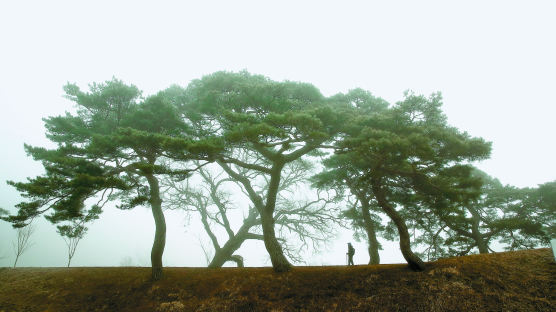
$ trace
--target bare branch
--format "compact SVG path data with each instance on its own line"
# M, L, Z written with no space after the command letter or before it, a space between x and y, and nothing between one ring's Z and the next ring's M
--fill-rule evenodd
M30 222L25 226L16 229L17 233L16 241L12 243L15 255L15 259L13 267L15 268L19 259L28 249L32 244L30 241L30 237L31 237L35 230L35 226L32 224L35 218L32 218Z

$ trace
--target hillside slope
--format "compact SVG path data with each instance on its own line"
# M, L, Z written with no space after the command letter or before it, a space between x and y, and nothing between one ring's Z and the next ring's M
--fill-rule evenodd
M532 250L450 258L429 263L426 272L412 272L404 264L314 267L296 267L289 273L276 274L269 268L229 268L217 269L195 268L166 268L163 280L155 283L149 282L150 268L119 267L105 268L42 268L0 269L0 311L215 311L556 311L556 267L549 249Z

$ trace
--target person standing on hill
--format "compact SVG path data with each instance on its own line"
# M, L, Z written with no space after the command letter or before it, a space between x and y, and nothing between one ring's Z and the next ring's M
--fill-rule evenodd
M353 258L353 256L355 252L355 250L351 243L348 243L348 253L347 251L348 259L348 265L354 265Z

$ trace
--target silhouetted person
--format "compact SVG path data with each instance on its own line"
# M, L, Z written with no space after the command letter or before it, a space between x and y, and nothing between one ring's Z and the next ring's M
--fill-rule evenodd
M348 259L348 265L354 265L353 258L354 252L355 254L355 250L354 247L350 244L352 243L348 243L348 253L347 251Z

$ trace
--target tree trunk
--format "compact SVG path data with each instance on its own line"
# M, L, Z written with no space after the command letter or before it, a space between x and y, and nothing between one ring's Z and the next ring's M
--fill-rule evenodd
M230 261L234 261L239 267L243 267L243 258L238 255L232 255L241 246L241 242L235 248L227 245L227 244L222 248L215 252L215 254L213 258L207 268L219 268L223 266L226 262Z
M371 179L373 193L379 205L382 209L391 219L395 224L398 230L400 238L400 247L402 254L412 270L421 271L425 269L425 264L418 256L413 253L411 249L409 232L404 220L390 204L389 204L383 191L380 187L380 180L376 179Z
M16 268L17 263L19 258L19 254L18 256L17 254L14 262L13 268Z
M219 268L223 266L225 262L230 261L233 254L241 245L246 239L242 239L236 235L228 240L221 249L215 250L215 254L213 258L208 266L210 268Z
M223 161L217 161L220 165L229 175L243 184L251 200L259 212L261 219L261 224L263 232L263 240L270 257L275 272L284 272L289 271L291 265L285 257L281 246L276 238L274 224L275 223L273 215L274 213L281 175L281 171L285 163L274 160L274 165L271 170L270 181L268 188L265 205L261 199L252 188L248 180L234 172Z
M146 177L148 181L150 190L150 202L155 223L155 236L151 253L152 275L152 280L159 280L162 276L162 256L165 248L166 226L165 220L161 205L162 205L162 199L160 198L159 185L158 179L153 174L148 174Z
M375 264L380 264L380 258L378 250L378 242L375 227L373 222L371 218L370 211L369 203L367 198L361 198L360 196L360 201L362 205L362 214L366 232L368 240L368 250L370 258L369 263L370 265Z
M471 226L472 233L472 237L475 241L479 250L480 255L481 254L485 254L489 253L488 247L487 243L483 237L480 232L480 216L478 212L473 208L468 207L468 209L471 213L472 217L472 228Z
M275 224L273 216L266 213L263 213L261 216L263 234L265 246L268 252L275 272L286 272L291 269L291 265L285 256L284 256L282 248L277 239L275 235Z
M291 269L291 265L284 254L281 246L276 237L275 230L275 226L274 213L281 175L281 171L283 167L283 164L273 165L267 196L267 201L263 210L260 214L265 246L268 252L275 272L286 272Z
M233 261L237 263L238 267L243 267L243 258L238 255L233 255L233 253L239 249L244 242L251 237L249 231L253 226L257 224L256 217L258 215L251 210L249 216L245 219L242 225L235 235L230 227L228 233L232 233L229 237L228 241L221 247L215 248L215 254L213 258L208 266L210 268L217 268L221 267L228 261ZM210 229L206 230L211 233Z
M479 236L475 238L477 245L480 254L485 254L489 253L489 250L488 245L485 241L483 237L480 234Z
M208 268L218 268L222 267L225 262L227 262L231 255L227 252L225 250L219 249L220 250L215 250L214 256L210 262L208 266Z

